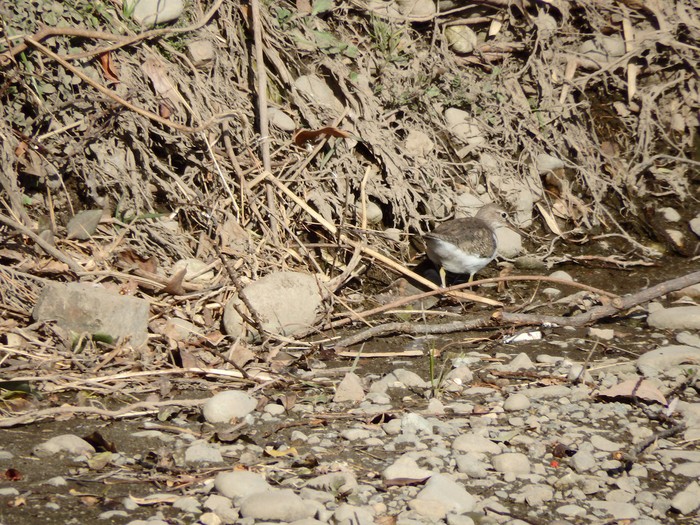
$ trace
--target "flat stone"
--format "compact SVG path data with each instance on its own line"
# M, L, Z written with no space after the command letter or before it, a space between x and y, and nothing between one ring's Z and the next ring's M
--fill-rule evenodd
M333 401L338 403L341 402L358 402L364 400L365 394L361 379L357 374L351 372L346 374L339 384L337 386Z
M671 502L672 508L684 515L694 512L700 505L700 486L697 481L692 481L685 489L674 496Z
M261 319L264 330L275 334L286 335L294 335L312 327L316 319L322 300L319 284L313 275L299 272L278 272L269 274L245 287L242 291ZM246 309L239 297L235 296L224 306L223 325L226 332L233 337L239 337L246 331L247 325L235 308ZM247 332L247 337L251 339L261 336L251 327Z
M95 453L95 448L86 441L78 436L71 434L56 436L35 447L33 451L34 455L40 457L48 457L63 452L75 455L90 455Z
M492 441L478 434L469 433L460 435L453 441L452 446L453 450L460 452L473 452L495 454L499 454L502 452L500 447Z
M697 330L700 329L700 306L681 306L657 310L649 314L647 318L647 322L652 328L663 329Z
M504 453L494 456L491 460L495 470L502 473L519 474L530 474L530 463L527 457L521 453Z
M253 494L273 490L272 486L260 475L249 471L242 471L224 472L220 472L216 477L213 484L219 493L237 503ZM207 507L213 510L213 507Z
M476 498L467 492L463 485L443 474L436 474L431 477L426 484L425 488L419 492L416 499L437 501L445 505L448 512L452 512L460 514L471 512L474 508L476 504Z
M202 410L205 419L210 423L228 423L235 419L239 419L244 417L253 411L257 405L257 400L243 392L234 390L221 392L208 399L203 405Z
M132 17L136 22L146 27L152 27L157 24L164 24L176 20L184 10L184 4L183 0L133 0L128 3L130 8L133 8Z
M252 518L259 520L279 521L288 523L298 520L312 517L315 513L315 507L306 504L304 500L290 489L278 489L274 490L253 494L241 502L240 510L241 516L245 518Z
M671 368L686 364L692 364L696 365L700 364L700 348L683 345L669 345L645 353L637 359L637 367L642 374L648 377L655 377Z
M129 338L129 342L136 348L147 342L149 311L149 302L142 299L110 292L101 287L85 283L74 283L64 284L51 282L44 287L32 313L33 318L38 321L56 320L58 325L74 332L106 335L116 338Z

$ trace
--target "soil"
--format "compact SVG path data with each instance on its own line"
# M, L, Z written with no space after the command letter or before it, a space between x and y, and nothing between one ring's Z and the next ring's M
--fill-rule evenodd
M454 334L370 339L360 352L421 350L421 357L339 358L331 348L337 338L364 329L357 313L399 296L397 281L424 259L419 235L477 202L499 201L518 221L526 253L541 262L541 270L505 269L505 275L568 271L576 282L622 296L697 270L700 242L689 221L700 216L699 88L697 74L700 10L689 0L644 4L632 2L489 2L473 13L447 6L425 17L351 2L263 2L254 18L257 2L190 2L177 22L153 29L141 28L114 2L83 0L67 2L0 2L4 38L0 44L0 166L0 383L5 401L0 417L0 451L13 455L0 460L6 478L1 486L18 490L0 496L0 524L89 523L108 510L122 510L124 498L200 490L218 471L239 465L237 456L214 468L188 465L165 445L132 435L153 426L178 435L187 432L219 442L250 441L262 447L288 442L292 429L262 421L227 438L203 421L198 406L159 406L165 400L201 400L222 389L240 388L282 403L318 405L332 397L335 383L351 368L361 377L379 377L401 366L434 383L432 395L444 399L439 374L464 352L479 351L504 362L517 353L559 355L591 366L610 356L631 359L658 345L661 336L642 321L646 306L595 323L616 333L614 343L592 339L585 328L542 328L543 340L504 345L503 336L539 328L504 326ZM320 275L330 282L325 312L310 332L260 341L235 340L220 330L223 307L244 285L272 272L293 269ZM80 342L50 322L34 322L30 312L45 281L96 283L151 302L151 341L141 350L84 337ZM67 433L85 437L98 432L122 460L93 468L67 454L38 459L31 451L50 437ZM553 304L539 292L548 284L512 282L503 290L482 286L475 291L504 303L505 308L559 316L574 313L577 304ZM444 298L428 312L416 315L390 314L362 321L374 324L405 319L428 325L456 316L488 316L494 308ZM328 450L320 462L342 455L370 480L387 460L350 448ZM171 273L176 261L195 257L212 266L216 279L203 285ZM158 322L173 317L193 322L202 337L180 340L158 330ZM166 500L129 511L128 520L147 519L160 511L172 523L186 522ZM476 31L476 50L456 52L445 28L466 25ZM97 210L98 221L81 237L70 221L80 212ZM190 45L201 40L213 44L212 60L195 64ZM393 402L394 411L426 405L427 399L410 392ZM147 413L114 413L139 401L155 403ZM275 123L270 114L275 108L292 120L291 128ZM107 410L101 416L70 411L87 405ZM194 368L229 372L239 377L191 373ZM332 413L334 429L356 423ZM368 247L394 260L393 266L370 255ZM290 411L288 423L313 424ZM371 203L380 213L372 224L366 211ZM459 110L460 122L449 123L450 108ZM66 486L46 484L54 476L64 477ZM275 480L274 459L264 458ZM317 380L301 379L311 369ZM609 52L610 41L623 49Z

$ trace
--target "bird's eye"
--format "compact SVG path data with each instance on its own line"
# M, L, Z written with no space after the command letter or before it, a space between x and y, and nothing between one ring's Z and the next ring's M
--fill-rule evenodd
M507 214L506 212L502 212L501 215L502 218L505 219L507 218Z

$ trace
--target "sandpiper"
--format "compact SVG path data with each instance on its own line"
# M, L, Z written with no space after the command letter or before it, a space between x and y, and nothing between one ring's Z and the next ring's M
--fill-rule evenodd
M446 272L458 274L469 274L469 283L474 275L493 260L497 253L497 241L495 229L507 223L507 213L496 204L490 203L482 207L474 217L452 219L441 224L431 232L424 235L427 255L432 262L439 267L442 287L446 287Z

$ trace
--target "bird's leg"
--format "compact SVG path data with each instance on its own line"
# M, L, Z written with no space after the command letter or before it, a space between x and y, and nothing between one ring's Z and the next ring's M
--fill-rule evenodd
M446 272L445 268L441 266L439 272L442 287L444 288L448 287L446 285Z

